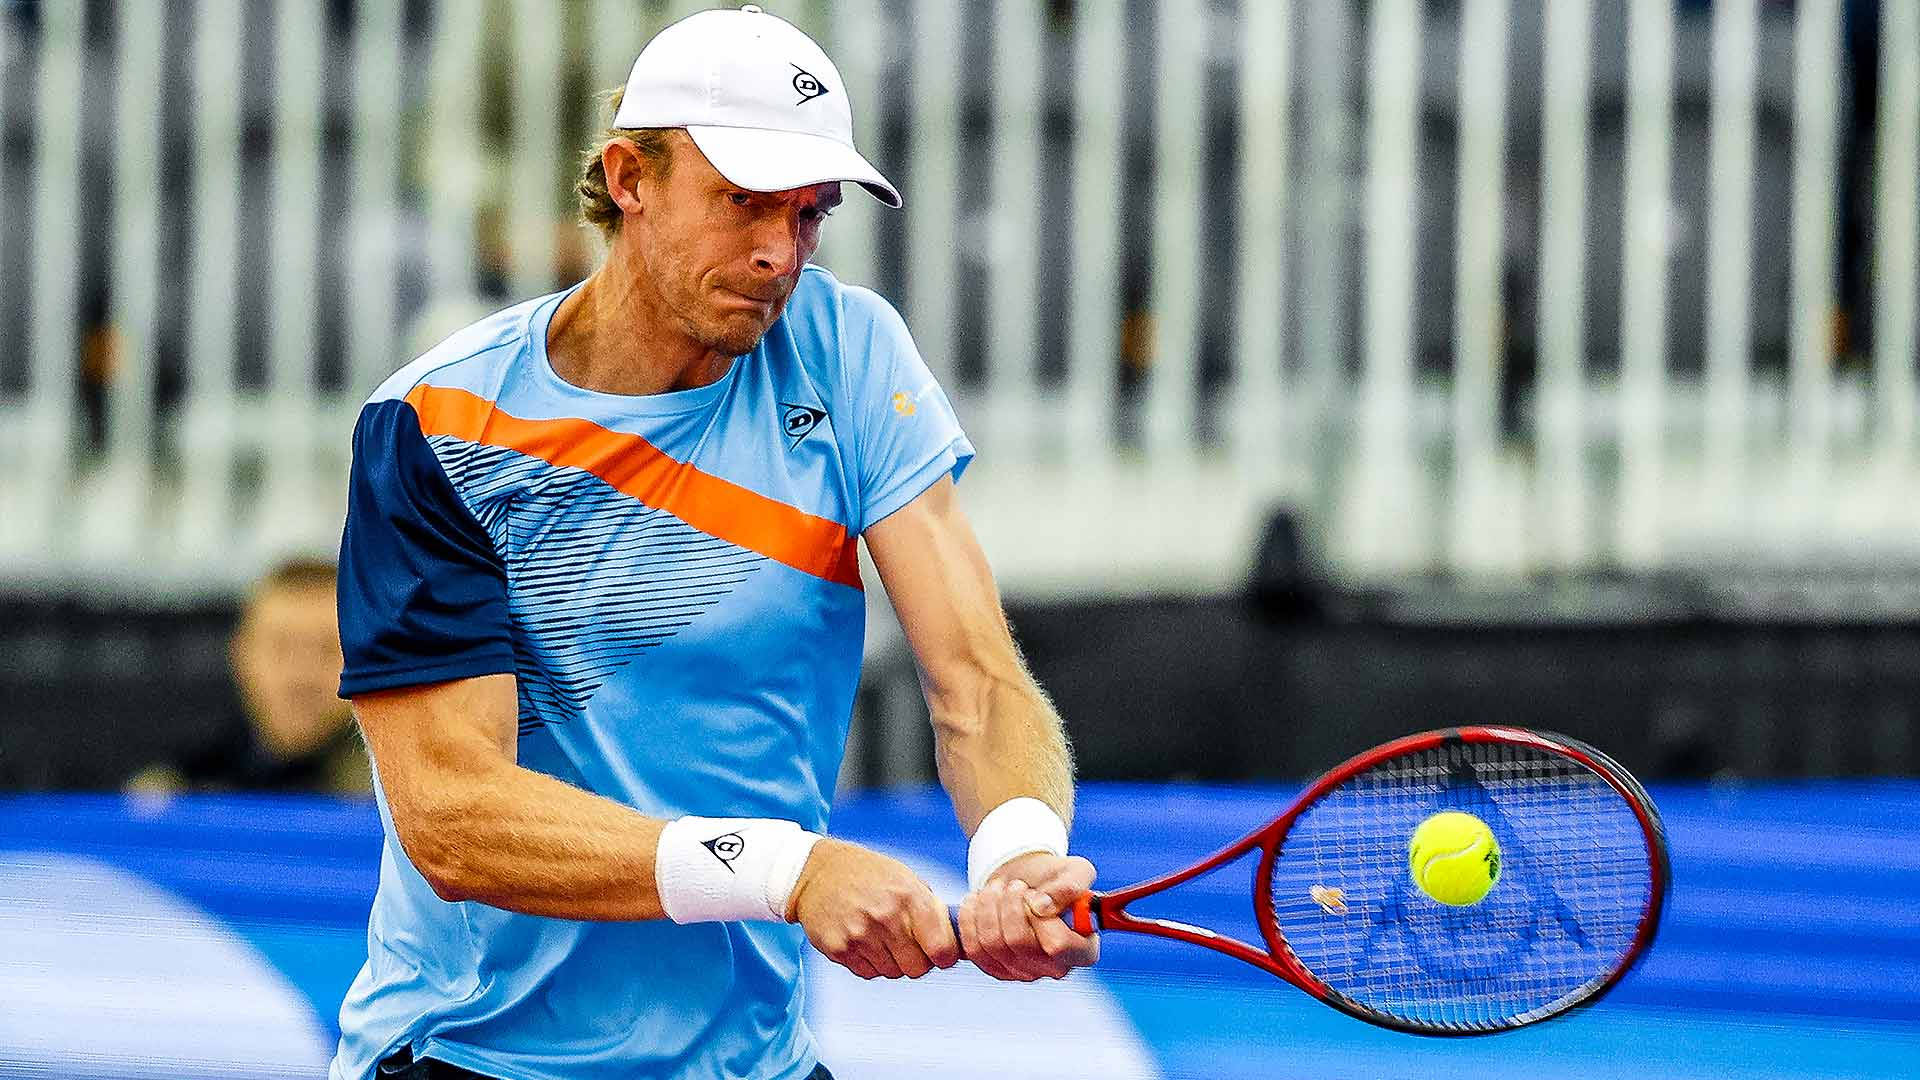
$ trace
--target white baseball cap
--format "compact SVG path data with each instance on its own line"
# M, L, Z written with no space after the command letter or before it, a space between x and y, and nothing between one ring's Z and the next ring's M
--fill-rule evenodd
M896 188L854 149L850 103L842 77L824 51L799 28L750 4L738 10L711 10L694 14L658 32L635 61L613 124L619 128L684 128L714 168L731 183L752 191L780 191L831 181L855 181L891 208L903 205Z

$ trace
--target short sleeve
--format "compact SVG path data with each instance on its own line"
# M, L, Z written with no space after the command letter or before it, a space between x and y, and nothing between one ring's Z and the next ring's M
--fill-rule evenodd
M418 416L406 401L382 401L365 407L355 429L347 514L339 562L338 598L340 630L345 663L339 692L344 698L378 690L515 671L504 568L488 535L465 506L421 431Z
M947 474L958 480L974 456L974 449L960 425L950 401L926 365L899 314L884 299L866 289L847 288L844 339L856 421L861 532L907 505Z

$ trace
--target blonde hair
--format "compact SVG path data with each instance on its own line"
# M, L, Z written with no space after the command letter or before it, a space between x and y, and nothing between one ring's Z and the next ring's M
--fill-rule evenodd
M608 192L603 157L604 148L613 140L630 141L639 152L646 176L655 181L663 181L668 176L672 157L671 128L632 129L609 126L584 152L581 159L581 176L576 188L580 218L598 229L609 240L618 232L624 214ZM611 113L617 115L625 88L617 88L607 95Z

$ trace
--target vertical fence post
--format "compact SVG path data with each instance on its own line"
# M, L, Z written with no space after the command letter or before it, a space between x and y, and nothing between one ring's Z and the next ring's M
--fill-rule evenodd
M558 211L565 167L570 158L566 126L560 122L560 85L566 61L563 13L551 0L514 0L510 15L510 31L499 39L502 46L511 50L511 72L509 140L512 147L504 212L504 226L510 295L514 302L547 293L556 285L556 231L562 224Z
M1879 409L1877 431L1879 451L1896 485L1911 483L1915 428L1915 365L1920 362L1920 343L1916 337L1916 304L1920 302L1920 236L1920 216L1916 203L1916 173L1920 171L1920 4L1887 2L1882 8L1879 125L1877 144L1874 273L1874 373ZM1899 487L1887 491L1890 506L1898 499Z
M273 141L270 184L270 327L261 425L247 434L263 448L266 482L251 537L261 546L260 557L271 557L280 548L307 543L342 500L318 469L315 456L323 429L317 409L316 344L320 218L320 157L325 124L322 62L328 43L326 7L301 0L283 0L275 6Z
M1420 88L1420 10L1415 0L1375 0L1369 26L1367 167L1362 318L1365 325L1357 416L1359 425L1350 521L1341 545L1361 572L1402 572L1415 569L1425 554L1424 481L1416 459L1412 413L1414 405L1413 343L1416 158Z
M1203 230L1205 98L1209 16L1181 0L1160 0L1156 13L1157 68L1153 76L1155 128L1154 177L1149 299L1153 332L1146 386L1144 430L1148 461L1157 468L1189 461L1197 443L1199 347L1198 334L1201 235Z
M395 90L402 80L402 0L362 0L357 4L352 53L352 157L350 169L348 268L345 278L347 333L347 403L356 407L387 374L407 361L398 345L396 299L401 151L400 136L401 108Z
M230 548L233 536L234 496L231 477L236 443L236 297L239 287L238 265L241 114L236 84L242 76L242 39L244 12L241 0L201 0L192 29L194 106L189 115L191 140L194 150L188 305L184 316L189 389L177 437L183 463L179 531L183 559L201 563Z
M590 74L587 81L589 93L594 95L594 109L590 127L596 131L609 125L610 118L601 95L617 86L623 86L640 51L648 41L654 20L643 11L640 0L593 0L589 21Z
M30 266L32 285L29 338L29 402L25 422L19 425L25 469L17 476L23 498L7 531L17 530L46 557L65 549L68 514L65 507L77 447L74 391L78 353L78 316L83 68L85 60L84 4L42 4L41 15L32 252Z
M982 238L987 254L989 300L983 406L973 423L987 422L981 433L996 452L1017 454L1028 461L1038 459L1041 380L1035 299L1039 292L1039 204L1043 103L1041 83L1046 12L1043 5L1015 0L998 0L995 12L993 72L993 143L991 151L990 197Z
M1820 528L1820 511L1831 466L1831 394L1835 359L1837 187L1841 14L1839 0L1806 0L1798 6L1795 34L1793 138L1787 448L1789 453L1787 530L1798 540L1812 540Z
M1592 6L1590 0L1558 0L1544 6L1544 46L1540 238L1538 252L1538 378L1535 395L1539 511L1548 562L1559 569L1582 569L1591 556L1585 434L1583 429L1585 288L1588 134L1590 115Z
M1243 4L1238 57L1240 140L1236 187L1239 195L1237 294L1232 405L1223 412L1234 466L1253 487L1253 498L1270 497L1272 482L1283 466L1285 327L1285 240L1291 88L1290 32L1294 5L1288 0L1257 0Z
M907 216L906 273L907 322L929 366L958 396L954 378L956 259L955 237L958 211L960 68L963 61L958 42L964 31L955 0L914 0L915 19L911 30L913 104L910 127L910 174L917 211Z
M1468 0L1460 15L1458 75L1458 176L1455 215L1454 355L1452 389L1453 469L1448 558L1457 569L1491 570L1513 546L1498 524L1507 517L1496 509L1498 454L1498 381L1503 335L1502 270L1504 264L1506 103L1509 0Z
M589 104L587 129L590 137L595 138L612 123L612 115L606 95L616 87L624 87L640 51L664 24L662 17L647 0L593 0L588 16L587 61L588 66L587 89L592 98ZM597 264L604 251L597 229L588 229L593 262ZM565 156L568 168L569 189L579 163L572 153L583 150L584 146L570 148ZM564 219L570 222L576 219L569 200Z
M881 17L875 0L840 0L832 5L828 48L844 80L852 108L857 148L885 174L893 177L893 163L877 159L880 142L881 73L886 59ZM871 287L875 284L875 239L881 214L918 211L912 191L901 192L909 210L893 212L858 190L846 190L843 203L823 229L822 249L817 258L845 283Z
M1704 461L1709 480L1705 494L1730 536L1744 535L1750 503L1743 480L1749 443L1749 388L1752 351L1752 223L1757 101L1756 97L1758 0L1720 0L1713 9L1705 297Z
M1110 463L1112 456L1121 312L1119 289L1119 231L1123 170L1121 133L1124 99L1107 77L1124 70L1128 48L1123 0L1085 0L1074 7L1074 77L1072 173L1071 283L1066 341L1070 344L1067 375L1069 459L1077 468Z
M1353 89L1356 69L1354 12L1350 3L1303 4L1299 54L1305 134L1297 177L1300 193L1297 357L1295 389L1300 420L1286 435L1300 447L1294 457L1307 462L1312 528L1326 532L1350 495L1339 482L1340 447L1346 436L1346 375L1353 342L1349 302L1354 287L1351 255L1359 217L1351 184L1354 168Z
M1674 31L1673 0L1633 0L1628 12L1627 55L1627 119L1622 206L1620 318L1620 419L1621 473L1615 509L1616 545L1619 562L1632 569L1647 570L1659 560L1662 539L1664 406L1666 397L1667 297L1672 206L1671 183L1672 98Z
M110 247L110 310L107 318L117 346L114 367L104 375L109 420L105 467L94 484L83 487L82 526L77 540L89 557L121 564L145 550L142 540L152 534L151 508L154 452L161 185L160 165L166 7L161 4L119 4L112 9L116 30L114 127L117 131L146 133L146 137L115 141L112 187L114 234Z
M428 122L422 166L428 216L429 312L433 303L467 304L476 295L476 219L484 174L484 143L478 115L481 62L486 20L484 0L441 0L434 15L427 110Z

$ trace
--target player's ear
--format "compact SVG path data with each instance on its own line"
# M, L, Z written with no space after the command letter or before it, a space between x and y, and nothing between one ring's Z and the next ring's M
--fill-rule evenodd
M649 170L637 147L628 139L615 139L609 141L602 149L602 162L608 195L624 214L633 214L643 212L645 187L649 184Z

